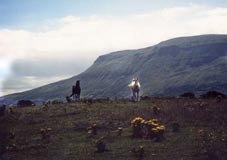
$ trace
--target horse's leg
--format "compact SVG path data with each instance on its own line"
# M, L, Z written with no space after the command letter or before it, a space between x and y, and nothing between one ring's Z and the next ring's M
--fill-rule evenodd
M135 95L135 101L138 101L138 92L136 90Z
M77 92L76 97L76 101L79 101L79 94Z
M78 93L78 101L80 101L80 93Z
M76 100L76 94L74 92L73 98L75 102Z
M131 94L132 92L131 96L131 100L133 100L133 89L131 89Z
M137 92L133 91L133 101L136 101L136 93Z
M140 100L139 91L137 93L137 101L139 101Z

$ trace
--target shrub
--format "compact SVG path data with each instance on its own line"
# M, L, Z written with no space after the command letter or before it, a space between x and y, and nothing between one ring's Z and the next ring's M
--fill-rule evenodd
M151 139L156 138L156 141L160 141L164 136L163 135L165 130L165 126L163 125L158 124L158 120L157 119L153 119L146 121L144 119L140 117L135 117L131 122L131 126L133 130L133 134L132 137L135 138L139 138L143 137Z
M50 136L50 132L53 130L50 128L43 127L45 128L41 128L40 131L41 136L43 140L47 140L45 139L49 140Z
M195 98L195 94L191 92L186 92L182 94L181 93L180 97L185 98Z
M95 143L96 149L97 147L96 153L104 153L102 152L106 151L106 144L104 142L103 138L98 139Z
M7 110L9 111L7 112L13 114L14 112L14 105L12 103Z
M92 124L91 126L87 128L88 132L88 134L91 134L93 136L97 135L97 125L96 124Z
M119 127L117 131L117 136L121 136L123 131L123 128Z
M156 138L155 141L159 142L164 136L165 126L164 125L161 125L157 126L158 127L152 129L153 135L154 133L154 138Z
M154 134L152 130L153 129L157 127L158 127L157 119L153 119L149 120L144 123L145 125L146 130L145 133L145 137L148 138L153 138L154 136Z
M30 100L19 100L17 103L17 107L22 107L35 106L35 103Z
M132 137L135 138L141 138L143 136L142 131L143 123L146 121L144 119L140 117L138 117L134 118L131 122L131 126L133 129L133 133Z
M222 93L217 91L209 91L205 94L201 95L202 98L217 98L219 95L221 98L225 98L225 94Z
M134 146L131 150L131 151L135 157L139 157L137 158L142 159L144 156L144 147L143 146L139 146L139 148L135 148Z
M8 138L10 139L14 139L15 137L15 133L13 132L9 132L9 134Z
M4 116L5 115L6 105L4 103L0 108L0 116Z
M173 122L171 126L172 128L172 132L179 132L180 128L180 125L178 123L174 122L174 124Z
M7 146L6 147L6 151L17 151L18 149L17 145L16 144L12 144Z
M153 108L153 114L157 116L160 114L161 110L159 107L155 106Z
M224 98L220 95L219 94L216 98L216 102L220 103L223 99Z

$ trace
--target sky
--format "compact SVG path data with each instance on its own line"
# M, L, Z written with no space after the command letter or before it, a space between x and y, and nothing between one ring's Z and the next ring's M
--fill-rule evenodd
M136 49L151 46L168 39L183 36L190 36L204 34L227 34L227 0L139 0L38 0L0 0L0 96L8 94L27 90L60 80L74 76L86 70L98 56L115 51L127 49Z

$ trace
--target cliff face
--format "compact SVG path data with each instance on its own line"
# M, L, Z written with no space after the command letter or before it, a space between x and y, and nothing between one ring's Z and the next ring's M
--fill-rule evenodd
M82 96L91 97L126 97L130 95L130 91L127 85L134 76L139 77L142 87L142 93L153 95L168 96L173 96L190 91L200 94L209 90L217 90L227 93L227 35L200 35L202 36L185 37L177 38L165 41L151 47L135 50L127 50L112 53L98 57L92 66L82 73L69 79L64 80L41 87L28 91L5 96L5 99L19 100L20 99L42 100L62 98L71 93L71 87L78 78L81 82L82 92Z

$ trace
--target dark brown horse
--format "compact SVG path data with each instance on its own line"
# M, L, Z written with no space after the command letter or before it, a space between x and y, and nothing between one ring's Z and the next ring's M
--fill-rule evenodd
M76 82L76 85L72 86L72 94L69 96L72 97L73 95L73 100L78 101L80 100L80 92L81 94L80 82L78 79Z

